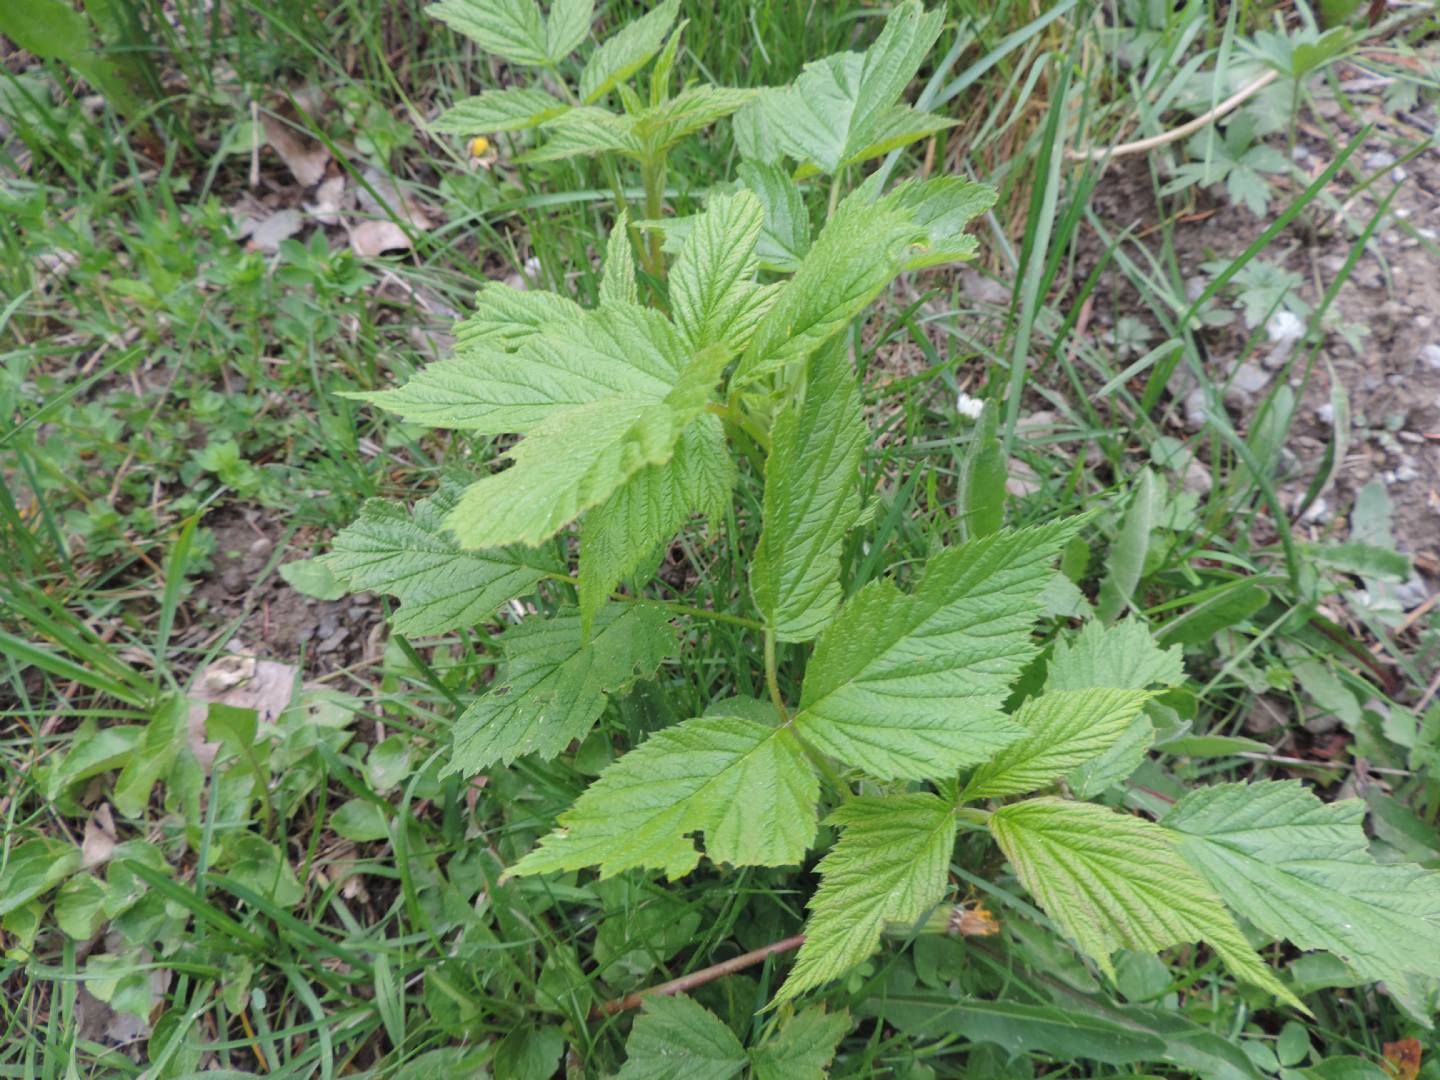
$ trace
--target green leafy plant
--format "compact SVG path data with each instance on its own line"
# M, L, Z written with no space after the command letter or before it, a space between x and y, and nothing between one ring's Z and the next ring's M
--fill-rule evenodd
M1413 865L1376 865L1365 848L1357 803L1323 804L1296 783L1231 784L1195 790L1155 821L1120 811L1106 795L1136 770L1184 697L1180 646L1160 647L1129 609L1139 571L1102 589L1100 614L1042 654L1032 635L1066 585L1054 565L1089 525L1087 516L1011 529L960 522L920 567L857 576L855 559L884 496L863 469L870 429L845 332L900 273L971 257L977 244L963 229L995 201L991 189L953 176L903 181L887 191L874 176L845 192L843 178L861 162L947 124L898 102L941 24L912 0L895 8L872 48L811 63L793 85L753 94L700 85L669 93L678 51L672 0L594 48L570 90L564 70L589 25L589 4L447 0L432 11L510 63L548 70L565 98L539 86L490 91L456 105L438 124L445 131L540 129L530 161L593 153L640 164L648 219L631 223L621 199L595 303L487 282L456 332L455 352L396 387L351 394L416 424L467 433L481 440L481 476L450 476L414 507L371 500L322 561L342 583L396 597L395 629L434 635L490 622L500 606L530 596L535 610L498 635L494 683L458 716L445 772L471 776L525 760L602 759L597 777L505 877L659 871L673 882L708 862L724 868L798 868L823 845L803 946L772 1006L854 974L890 932L913 936L947 900L957 839L985 833L1058 930L1113 981L1117 950L1149 953L1199 943L1264 1002L1305 1009L1297 993L1254 947L1278 939L1334 954L1364 979L1381 979L1418 1015L1440 957L1440 875ZM763 484L763 529L748 552L749 592L708 610L666 601L655 571L660 553L699 516L725 527L738 485ZM610 703L684 653L702 653L720 625L748 634L750 666L707 681L708 708L639 737L618 758L612 733L591 734ZM775 1058L802 1051L767 1042L747 1051L725 1027L682 998L652 1005L635 1027L626 1075L679 1075L644 1063L654 1057L710 1062L717 1074L795 1075ZM740 179L687 218L664 220L664 158L677 141L736 109ZM801 183L815 173L831 176L826 218L812 232ZM815 1072L828 1060L835 1017L808 1011L791 1023L814 1025ZM657 54L647 98L629 84Z

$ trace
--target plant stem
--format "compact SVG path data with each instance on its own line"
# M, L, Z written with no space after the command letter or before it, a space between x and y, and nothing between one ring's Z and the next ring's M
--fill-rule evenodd
M713 620L739 626L758 631L764 630L764 625L759 621L740 616L649 597L635 596L614 592L608 598L621 602L650 604L664 607L675 613ZM578 587L580 581L578 577L558 572L547 572L546 576L550 579Z
M663 217L663 203L666 172L666 155L663 150L653 154L647 154L641 161L642 177L646 201L645 205L647 220L658 221ZM648 230L648 268L653 275L662 280L666 274L666 269L661 236L657 229Z
M726 961L699 970L648 989L634 992L622 998L605 1002L594 1009L592 1016L597 1018L612 1015L639 1007L646 997L655 995L674 996L759 963L773 955L794 950L803 944L805 937L801 934L776 941Z
M975 807L956 807L954 812L958 820L983 828L987 827L991 812Z
M766 684L772 701L783 723L788 721L789 715L779 688L776 655L776 640L773 628L767 626L764 631L764 651Z

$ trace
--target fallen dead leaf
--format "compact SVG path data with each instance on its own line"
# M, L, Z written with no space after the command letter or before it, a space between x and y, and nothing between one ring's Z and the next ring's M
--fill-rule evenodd
M389 220L371 220L362 222L349 229L350 245L355 254L364 257L374 257L388 251L408 251L412 246L410 239L404 230L394 222Z
M261 119L267 142L283 161L296 181L302 186L308 188L318 184L323 178L331 157L329 151L320 143L279 118L268 114L262 114Z
M1383 1044L1382 1051L1387 1071L1397 1080L1416 1080L1422 1063L1422 1045L1415 1037Z
M422 206L399 188L393 180L372 167L367 167L362 174L363 183L357 190L357 197L361 208L369 214L383 218L398 218L422 232L433 227L434 222Z
M297 670L294 666L241 654L231 654L220 658L210 665L196 682L190 697L191 705L188 717L188 744L202 766L208 772L220 745L205 738L205 722L211 703L255 710L261 723L274 723L289 705L293 695Z
M272 254L278 252L283 241L296 234L303 227L304 221L302 214L293 208L278 211L267 218L257 221L248 231L247 250Z
M82 858L82 869L90 869L103 864L110 859L117 841L112 812L108 803L100 803L86 823L81 846Z
M326 178L317 188L314 200L305 204L305 209L318 221L327 226L337 225L340 221L340 212L345 201L346 191L346 178L343 173Z

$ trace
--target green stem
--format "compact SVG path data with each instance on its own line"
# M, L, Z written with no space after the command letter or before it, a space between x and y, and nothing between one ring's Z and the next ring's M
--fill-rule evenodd
M776 654L776 638L773 628L767 626L764 631L764 651L766 684L772 701L782 722L788 722L789 715L779 688Z
M833 175L829 193L827 219L834 216L840 198L843 175L843 169L837 169L836 173Z
M765 628L761 622L743 617L649 597L635 596L614 592L608 598L621 602L650 604L663 607L678 614L708 619L762 632ZM574 586L580 585L580 579L574 576L557 572L549 572L545 575L550 579Z
M980 828L987 828L991 812L980 808L972 807L957 807L954 811L955 815L958 820Z
M641 160L642 178L645 194L646 219L659 222L663 215L663 204L666 173L666 155L663 150L653 154L646 154ZM662 247L662 238L658 230L651 228L648 232L648 268L655 277L663 279L667 273Z

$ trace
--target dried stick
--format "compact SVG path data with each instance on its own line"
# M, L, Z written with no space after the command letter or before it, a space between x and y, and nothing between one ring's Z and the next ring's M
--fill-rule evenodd
M760 948L647 989L630 993L624 997L606 1002L592 1010L592 1017L608 1016L639 1007L646 997L656 995L674 996L761 962L770 956L796 949L805 941L804 935L800 934L773 942Z

